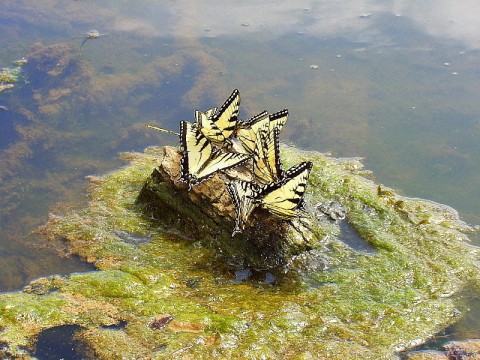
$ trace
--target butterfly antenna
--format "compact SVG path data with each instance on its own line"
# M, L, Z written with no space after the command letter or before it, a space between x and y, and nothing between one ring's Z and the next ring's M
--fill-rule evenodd
M167 133L175 135L180 136L180 134L176 132L166 129L165 129L155 126L147 124L144 125L147 126L147 127L158 131Z

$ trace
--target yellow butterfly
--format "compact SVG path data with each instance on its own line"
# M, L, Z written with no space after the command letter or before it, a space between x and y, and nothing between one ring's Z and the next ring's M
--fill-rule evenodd
M239 92L236 88L217 112L215 107L206 112L196 111L195 114L196 121L202 134L213 143L222 147L226 145L231 145L231 141L230 138L236 128L238 119L240 100Z
M249 155L230 152L226 152L214 147L209 140L205 137L196 124L185 121L180 121L180 143L182 152L182 156L180 166L180 181L188 182L189 190L194 186L209 178L216 172L221 170L225 170L243 163L249 159Z

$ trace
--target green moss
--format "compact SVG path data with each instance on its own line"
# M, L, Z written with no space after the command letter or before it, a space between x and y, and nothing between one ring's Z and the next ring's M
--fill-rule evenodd
M79 289L76 291L88 297L111 298L119 298L140 297L145 291L144 285L135 277L125 272L117 270L103 270L105 271L96 272L88 275L78 274L71 276L71 283L68 287L64 287L67 292L70 288Z
M309 159L315 163L308 190L310 204L337 200L345 206L349 223L377 250L373 254L354 251L340 240L338 226L332 223L316 229L318 237L323 239L317 250L329 265L328 270L309 272L292 270L286 275L276 274L278 284L272 286L254 280L236 285L232 271L217 255L212 242L187 240L161 231L157 222L138 210L134 200L161 157L160 149L148 149L145 154L129 154L130 165L95 180L91 188L92 200L84 210L53 219L42 231L50 238L60 236L68 240L72 251L94 263L100 271L78 274L44 281L42 286L34 283L23 292L0 295L0 341L7 342L13 350L32 345L36 334L43 329L62 324L78 324L87 328L76 336L83 341L92 358L172 358L186 355L195 358L283 358L292 359L325 358L335 359L362 358L366 359L391 358L394 352L419 339L425 338L451 324L455 318L455 295L469 281L478 287L476 252L464 245L468 228L446 209L425 201L403 198L394 192L365 178L361 164L355 159L331 159L321 154L300 152L290 148L283 148L285 167ZM127 242L119 235L119 231L151 240L140 245ZM175 319L163 328L155 330L149 326L156 320L170 315ZM101 325L115 324L121 320L128 322L124 329L103 329ZM185 198L169 196L173 208L184 205ZM246 245L232 244L231 250L251 251ZM211 229L219 224L207 221L203 225ZM158 189L162 194L169 195L169 188Z

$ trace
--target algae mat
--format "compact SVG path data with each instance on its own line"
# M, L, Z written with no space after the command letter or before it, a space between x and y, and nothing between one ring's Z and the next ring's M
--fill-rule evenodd
M83 343L85 353L96 359L227 358L303 359L314 358L344 359L395 358L396 352L427 338L453 322L460 312L455 305L455 297L464 286L478 286L477 251L466 244L469 227L459 220L454 210L428 201L404 198L368 179L357 159L334 159L318 153L300 152L283 146L282 155L286 166L306 160L314 162L307 199L311 203L338 200L346 208L348 221L364 239L377 249L373 254L355 251L338 239L336 225L324 236L321 256L329 264L328 268L308 274L299 271L277 276L277 283L249 280L238 283L220 257L199 239L186 239L161 231L156 221L145 216L136 207L135 200L146 179L159 163L163 150L151 147L143 153L123 154L129 163L123 168L101 177L91 178L90 201L82 211L53 216L42 231L50 242L61 237L68 242L70 251L95 264L98 271L37 279L21 292L0 294L0 355L7 358L30 358L25 349L34 349L36 336L44 329L65 324L74 324L82 327L75 337Z

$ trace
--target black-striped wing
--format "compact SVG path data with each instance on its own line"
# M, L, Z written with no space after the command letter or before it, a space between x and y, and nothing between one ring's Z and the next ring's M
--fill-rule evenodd
M289 110L285 109L273 114L272 113L269 117L270 123L270 130L272 131L276 128L280 131L280 133L288 119L288 111Z
M236 211L236 216L235 227L233 231L232 236L243 231L250 215L257 205L256 199L258 196L258 189L253 183L240 180L236 180L228 184L227 188L229 192Z
M253 154L253 170L254 180L258 183L264 185L278 181L282 175L279 142L279 135L280 131L279 128L275 128L271 132L268 127L265 129L260 129L256 142L255 152Z
M192 124L186 121L181 121L180 126L180 140L182 152L180 180L189 183L189 189L212 176L215 172L236 166L244 162L249 159L248 155L222 151L214 148L208 139L198 129L196 124Z
M264 111L244 122L240 121L234 134L241 143L247 153L253 153L256 149L256 143L259 132L267 126L272 133L277 128L280 133L288 118L288 110L285 109L274 114L268 115L267 111Z
M293 217L297 215L302 206L303 198L306 188L309 175L313 165L311 162L303 162L286 171L283 177L280 181L269 184L259 190L259 195L258 195L261 206L270 212L278 216L286 218Z
M256 143L257 135L261 129L269 129L269 116L267 111L263 111L253 117L247 121L239 122L236 130L234 135L240 142L246 153L253 154L256 148Z
M218 111L214 113L205 113L198 111L195 114L197 122L203 135L209 140L222 146L231 143L230 139L237 125L240 102L240 97L239 92L236 88Z
M217 111L217 107L212 107L212 108L204 112L197 110L195 112L195 117L197 124L199 128L212 126L210 124L213 117Z

